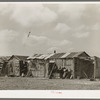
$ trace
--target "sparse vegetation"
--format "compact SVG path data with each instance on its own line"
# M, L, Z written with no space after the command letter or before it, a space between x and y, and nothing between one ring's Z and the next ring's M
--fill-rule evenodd
M99 80L95 81L91 81L88 79L71 79L73 80L67 79L37 79L30 77L0 77L0 90L99 90L100 88L100 82Z

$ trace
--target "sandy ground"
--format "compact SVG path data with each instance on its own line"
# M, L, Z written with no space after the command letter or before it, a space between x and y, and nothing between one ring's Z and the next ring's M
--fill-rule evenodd
M100 88L100 80L95 81L91 81L87 79L88 80L84 79L79 80L77 79L72 79L74 80L66 79L37 79L25 77L0 77L0 90L99 90Z

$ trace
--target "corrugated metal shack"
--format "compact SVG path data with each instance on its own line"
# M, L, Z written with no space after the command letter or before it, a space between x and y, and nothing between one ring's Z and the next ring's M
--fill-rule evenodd
M84 51L82 52L73 52L69 54L65 57L61 57L63 58L63 64L66 68L71 69L73 73L73 77L76 78L88 78L92 77L93 73L93 64L92 60L91 60L89 55L85 52Z
M6 75L9 76L21 76L22 73L27 74L27 62L26 61L28 56L22 56L16 55L12 55L8 61L6 68Z
M56 53L52 56L48 58L49 60L49 64L50 62L50 61L54 61L56 64L59 70L60 66L61 68L65 68L72 71L73 78L88 78L92 77L93 73L93 65L92 60L91 60L89 55L85 52L72 52L70 53Z
M48 68L46 66L48 65L46 61L46 57L50 56L49 55L39 54L34 54L34 55L27 58L29 60L28 63L29 67L28 65L29 70L28 68L29 72L29 75L28 76L30 76L30 75L31 73L32 74L31 77L32 76L36 78L44 78L48 76ZM30 70L31 70L31 72L30 74Z

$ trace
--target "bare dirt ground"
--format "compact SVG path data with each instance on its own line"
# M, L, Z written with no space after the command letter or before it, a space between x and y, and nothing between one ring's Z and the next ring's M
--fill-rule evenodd
M67 79L37 79L25 77L0 77L0 90L100 90L100 80L95 81L91 81L87 79L80 79L82 80L74 79L71 80Z

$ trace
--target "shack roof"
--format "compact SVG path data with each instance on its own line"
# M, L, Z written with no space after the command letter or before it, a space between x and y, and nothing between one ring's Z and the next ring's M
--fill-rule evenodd
M51 59L61 58L61 57L66 53L55 53L54 55L49 58Z
M84 51L80 52L72 52L69 54L63 57L64 58L71 58L78 57L82 54L85 54L86 57L91 57Z
M45 56L45 60L46 60L53 56L55 53L53 53L49 54L46 58Z
M50 53L48 54L35 54L32 56L30 56L26 59L41 59L46 60L50 58L50 57L54 55L54 53Z
M32 56L30 56L26 59L44 59L48 56L47 55L41 54L35 54Z
M65 58L71 53L67 52L69 53L65 53L61 58Z
M1 56L0 59L0 63L2 63L7 62L10 57L11 56Z
M43 55L45 54L35 54L32 56L30 56L26 59L42 59L40 60L45 59L43 60L52 59L57 59L61 58L62 59L67 58L71 58L78 57L82 54L84 53L86 57L90 57L87 53L83 51L84 52L74 52L68 53L70 52L64 53L54 53Z
M72 58L81 56L82 57L81 55L84 54L83 58L84 57L91 57L84 51L80 52L72 52L68 53L70 52L64 53L56 53L52 56L48 58L52 59L61 58L63 59L64 58Z
M14 57L19 60L26 60L28 56L24 56L18 55L12 55L9 60Z

